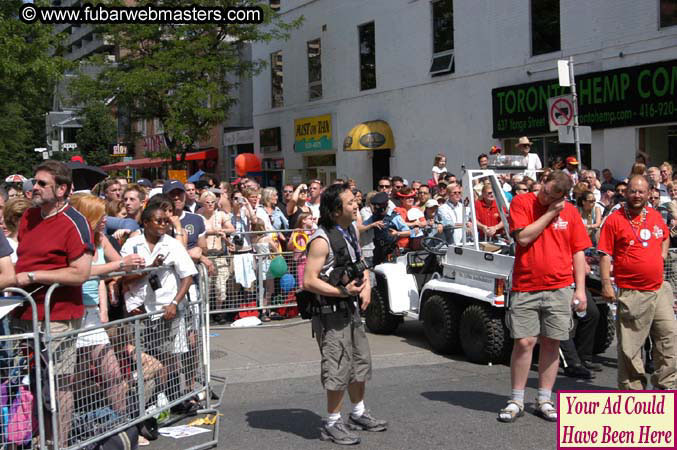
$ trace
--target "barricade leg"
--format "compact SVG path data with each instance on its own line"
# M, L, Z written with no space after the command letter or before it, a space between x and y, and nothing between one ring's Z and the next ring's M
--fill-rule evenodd
M0 318L0 448L33 448L36 444L45 449L46 440L43 409L41 404L42 398L42 366L40 356L39 326L35 304L31 296L23 290L15 288L8 288L3 293L3 305L23 305L28 308L33 320L21 321L12 320L11 325L8 317Z

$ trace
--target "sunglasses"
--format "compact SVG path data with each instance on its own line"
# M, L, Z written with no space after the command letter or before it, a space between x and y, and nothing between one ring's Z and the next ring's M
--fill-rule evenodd
M39 186L44 188L48 186L48 183L46 181L42 180L35 180L35 184L39 185Z
M382 188L389 188L392 186L388 185L380 185L377 187Z
M283 193L288 194L293 193L293 190L284 190Z

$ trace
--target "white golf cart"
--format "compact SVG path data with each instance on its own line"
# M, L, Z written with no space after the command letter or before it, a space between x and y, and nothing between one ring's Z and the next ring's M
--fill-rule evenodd
M514 246L507 219L508 204L497 173L501 171L516 172L523 170L519 157L501 156L503 163L492 157L494 165L491 170L466 170L463 179L464 198L472 199L463 210L463 217L468 216L470 240L465 229L461 245L448 245L445 235L427 236L422 241L423 250L406 253L392 262L380 264L373 268L372 301L366 312L366 324L370 331L381 334L392 334L405 317L422 320L425 334L433 350L440 353L456 353L462 351L468 360L479 363L507 361L512 348L512 341L504 321L506 300L509 293L514 256ZM479 236L472 190L475 180L488 179L493 190L505 232L503 237L493 242L482 242ZM597 298L601 313L595 345L595 353L601 353L610 345L614 335L613 317L606 303Z

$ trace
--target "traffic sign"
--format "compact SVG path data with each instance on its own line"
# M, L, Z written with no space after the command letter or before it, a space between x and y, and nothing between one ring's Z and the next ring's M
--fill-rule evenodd
M75 150L77 147L77 143L63 143L62 146L62 150L64 151L71 150Z
M572 144L575 143L574 136L573 126L559 126L558 129L558 139L560 143L568 143ZM587 126L578 126L579 136L579 142L582 144L591 144L591 127Z
M574 112L573 97L570 95L550 98L548 101L548 116L550 128L550 131L557 131L557 127L564 126L573 125Z

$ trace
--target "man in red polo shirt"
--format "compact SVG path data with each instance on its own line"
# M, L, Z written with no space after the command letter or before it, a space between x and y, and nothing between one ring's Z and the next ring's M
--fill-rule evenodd
M617 322L618 356L618 389L633 390L646 390L646 378L641 353L642 347L648 335L652 337L655 369L651 381L655 389L674 389L676 377L676 353L675 321L672 307L673 295L671 287L663 278L664 259L668 256L669 232L659 212L647 206L649 195L649 184L645 177L636 175L630 178L626 194L626 203L607 218L601 231L598 251L602 253L600 264L600 272L602 280L602 296L611 303L616 298L611 281L611 261L613 257L613 270L618 292Z
M501 234L504 226L500 216L491 184L485 183L483 186L481 199L475 201L475 209L479 234L481 238L492 238L498 234Z
M586 309L584 249L593 246L578 211L565 198L572 186L571 177L560 171L555 171L549 175L540 192L520 195L513 198L509 213L509 225L517 244L513 270L512 289L506 319L514 341L511 363L512 394L507 406L500 411L498 419L503 422L512 422L524 413L524 392L536 342L540 342L539 363L539 386L535 412L547 421L557 421L557 413L551 398L553 388L558 369L558 354L560 341L568 339L572 324L572 305L578 312Z
M37 305L39 325L44 329L45 313L45 293L50 285L58 282L61 286L53 291L50 302L50 334L62 333L79 329L84 315L84 307L82 301L82 284L89 278L93 251L91 231L87 221L80 213L68 205L67 199L72 185L71 170L62 162L47 160L36 168L33 190L33 202L37 206L26 210L19 224L16 275L18 285L32 294ZM55 372L60 378L58 383L59 421L59 444L66 448L73 409L73 372L76 361L75 352L75 339L71 337L53 340L50 344L55 360ZM31 309L18 310L12 323L15 330L32 332Z

